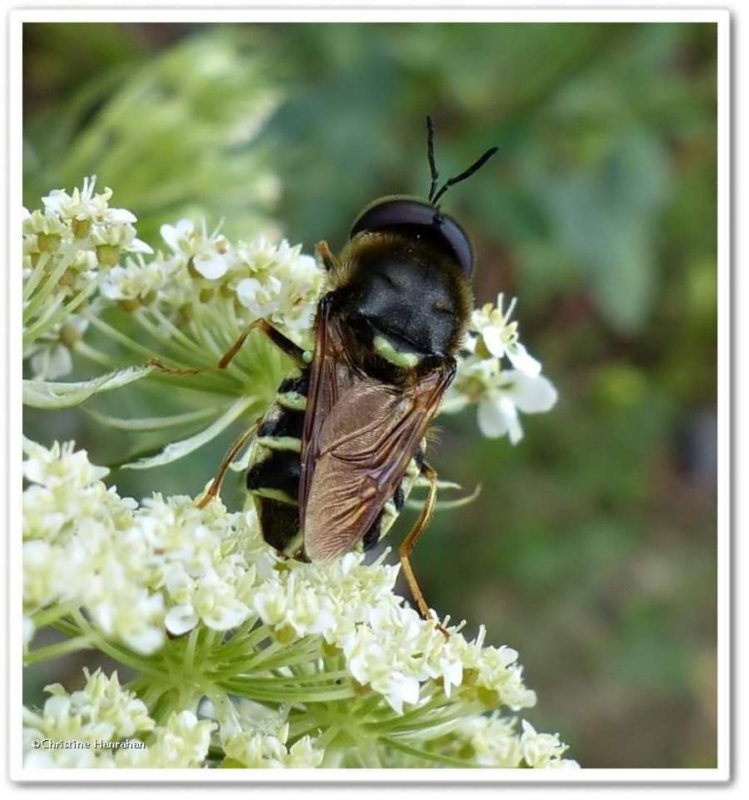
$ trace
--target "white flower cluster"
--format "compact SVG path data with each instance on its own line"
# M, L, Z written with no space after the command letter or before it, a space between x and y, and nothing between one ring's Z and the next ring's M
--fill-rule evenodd
M325 751L316 748L311 737L305 735L288 748L282 731L281 736L249 730L223 736L221 740L224 752L228 761L227 766L237 766L249 768L315 768L321 765Z
M204 225L197 227L189 220L183 218L174 225L162 225L161 234L166 246L165 252L159 251L153 260L129 259L125 266L115 268L109 272L102 287L102 295L130 310L154 304L170 316L179 314L191 320L209 305L214 319L218 314L225 322L231 320L235 328L234 337L252 320L263 316L301 338L309 331L324 276L312 257L301 253L301 246L291 247L285 239L276 245L262 235L248 244L241 241L233 244L218 231L208 233Z
M249 616L253 587L271 571L273 553L258 540L253 514L227 514L220 502L200 511L189 497L162 498L156 495L139 506L133 499L121 498L100 480L109 470L91 466L84 451L74 452L71 445L55 445L49 450L29 442L22 472L31 485L24 491L24 604L27 615L56 603L82 608L105 637L123 643L139 654L153 653L163 645L168 631L176 636L193 628L200 621L217 631L235 627Z
M503 294L498 294L496 306L487 304L473 312L465 342L467 352L458 362L458 373L442 405L442 411L448 413L460 410L471 402L478 404L478 425L484 435L491 438L508 435L513 445L519 442L523 434L518 412L529 413L542 413L550 410L557 401L557 391L549 380L541 374L541 363L530 355L519 340L517 321L510 321L515 304L514 299L505 311ZM503 368L502 359L509 361L511 368Z
M275 572L254 591L253 606L265 624L273 628L286 641L293 641L312 634L321 634L326 642L342 650L351 674L359 684L370 687L383 697L396 713L401 714L405 704L417 705L428 696L436 682L448 698L454 688L465 684L492 694L494 702L516 709L535 705L535 694L522 684L522 669L514 663L518 654L509 647L483 647L484 630L475 641L470 643L453 627L448 641L433 623L424 621L416 611L405 605L393 590L399 567L381 564L365 565L363 554L351 552L329 565L295 564L293 568Z
M273 550L262 541L254 512L228 513L219 501L200 510L189 497L161 498L158 494L138 506L133 500L121 498L101 481L108 470L90 465L85 452L55 444L51 450L29 442L23 474L31 484L24 492L24 602L27 615L57 603L82 607L105 636L145 655L161 648L167 633L182 635L201 623L219 632L237 627L254 614L287 643L317 634L342 651L353 678L382 695L398 714L405 704L418 705L425 682L438 681L447 695L465 679L478 689L497 693L497 703L516 709L535 704L535 693L524 688L515 650L482 646L482 637L470 644L457 630L446 640L433 623L426 622L393 592L398 566L364 565L362 553L350 553L328 565L279 562Z
M313 738L307 735L298 738L292 745L288 744L289 736L288 709L274 710L250 700L240 699L233 701L224 700L220 711L209 701L201 707L206 716L216 719L219 726L219 737L225 757L224 765L251 768L315 768L321 766L324 756L324 750L317 747Z
M24 507L24 612L41 621L71 614L92 629L91 646L125 645L132 659L178 647L181 660L208 631L242 631L236 638L216 639L214 654L193 664L184 706L148 739L150 749L113 755L117 766L175 765L204 758L209 729L195 717L195 678L206 663L206 688L228 766L318 766L326 748L304 730L289 740L289 723L282 717L263 725L254 703L232 700L216 688L234 657L239 680L225 688L231 694L241 691L242 681L272 680L267 665L276 657L283 691L294 685L295 669L283 666L286 647L301 671L294 702L303 709L309 679L351 698L372 696L394 720L409 712L428 716L443 706L455 707L459 719L504 706L514 711L535 705L535 694L525 687L514 649L484 646L484 630L471 642L452 626L447 641L432 621L425 621L392 592L398 568L382 564L364 565L362 554L352 553L326 566L282 560L263 542L253 512L228 513L218 500L199 510L190 498L152 498L139 505L101 482L107 470L90 464L85 454L69 445L46 447L26 443ZM150 729L143 706L96 675L82 695L68 698L56 686L41 715L29 715L29 729L62 739L76 731L117 738ZM530 761L522 737L515 744L524 766L547 766L560 755L549 740L539 739ZM347 687L326 683L329 670L346 676ZM416 726L413 736L429 739L429 725ZM120 721L125 708L136 721L129 727ZM235 650L245 641L253 641L249 651ZM468 742L469 733L458 731L455 735ZM472 748L481 753L478 732ZM111 698L96 705L92 696ZM493 740L494 728L483 736Z
M29 769L56 768L161 768L202 767L216 723L210 720L199 720L193 712L186 710L172 714L164 725L157 725L149 715L146 705L132 693L122 688L116 672L109 678L98 670L92 675L84 670L88 682L82 690L68 694L60 684L49 685L46 690L51 696L47 699L42 710L37 712L24 708L23 717L24 766Z
M82 189L74 188L72 194L58 188L42 199L44 209L25 214L24 225L24 253L39 254L46 252L56 252L62 248L71 247L83 263L84 259L83 253L90 253L94 255L99 266L112 266L118 262L120 251L151 253L152 249L136 237L134 223L138 220L129 210L111 207L109 203L113 193L107 186L102 193L95 193L96 177L84 178ZM89 266L93 263L91 257L84 257ZM79 276L72 275L71 284Z
M250 242L232 243L217 231L210 233L186 219L161 227L165 247L157 252L136 237L135 216L128 210L109 207L111 188L95 194L95 178L87 179L70 194L57 189L42 199L44 210L25 211L24 236L25 358L30 358L34 377L52 380L72 371L71 350L81 339L88 323L86 311L96 316L113 303L128 311L152 307L180 325L209 309L211 321L220 320L230 341L236 337L245 325L261 316L271 320L301 341L309 332L324 275L312 257L301 253L301 246L292 247L284 239L277 244L262 236Z
M515 768L523 766L534 768L579 768L577 761L561 758L568 748L560 740L558 734L538 733L528 721L522 720L522 733L519 737L515 730L517 723L516 719L491 714L487 716L476 716L468 717L461 721L454 733L454 739L450 746L455 752L469 749L476 764L483 767Z
M87 325L79 313L94 297L101 275L117 264L124 253L140 254L153 252L149 246L137 238L134 224L137 218L128 210L109 206L113 191L107 187L102 193L95 193L96 177L84 179L82 189L75 188L71 194L58 188L42 199L43 209L23 212L24 352L24 358L30 358L32 371L39 378L52 379L68 373L72 367L70 350L80 339Z

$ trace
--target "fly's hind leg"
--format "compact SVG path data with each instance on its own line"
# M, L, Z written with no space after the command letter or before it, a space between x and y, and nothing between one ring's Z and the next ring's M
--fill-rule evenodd
M304 350L279 331L265 319L258 319L249 324L242 332L237 339L214 366L199 368L188 368L170 367L157 358L153 358L147 363L164 374L179 375L196 375L209 372L226 369L234 358L238 354L251 332L256 329L260 330L281 350L289 356L300 366L306 365L308 361Z
M411 593L422 616L427 620L432 619L429 608L416 579L410 560L410 556L416 543L428 525L434 510L437 493L437 473L432 467L425 463L421 466L421 473L429 482L429 494L416 522L400 546L399 554L404 573ZM441 624L436 623L437 627L445 637L449 639L449 634Z
M170 367L154 357L147 363L162 373L170 375L194 375L226 369L233 359L238 354L252 330L259 329L280 349L294 360L298 366L307 366L308 358L302 349L264 319L258 319L249 324L226 352L222 356L216 365L203 368L188 368ZM256 423L242 434L232 445L222 462L209 488L197 502L197 507L203 508L218 495L225 475L231 463L257 429L260 423Z
M242 433L235 441L224 457L218 470L210 486L196 504L198 508L203 508L219 494L223 480L232 462L245 445L257 430L259 423L258 421L247 430Z

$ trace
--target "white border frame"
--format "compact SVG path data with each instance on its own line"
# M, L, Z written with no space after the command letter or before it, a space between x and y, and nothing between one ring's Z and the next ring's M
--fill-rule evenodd
M21 641L21 542L16 533L21 530L20 474L22 418L21 385L22 339L11 334L21 330L21 307L11 299L21 296L21 273L9 268L8 318L9 452L8 474L13 477L8 494L9 524L9 681L8 710L9 772L11 780L27 783L54 783L203 782L254 784L311 782L446 783L587 783L591 782L716 783L730 780L729 703L731 618L730 614L731 436L730 368L731 364L730 185L730 12L715 8L651 9L597 8L501 9L479 0L468 8L456 8L438 0L403 8L383 5L353 8L335 1L317 9L305 3L248 8L208 9L177 7L152 8L133 0L128 10L87 6L67 9L31 7L11 9L8 18L8 152L9 178L7 192L9 232L19 231L22 190L22 25L26 22L317 22L710 22L718 25L718 538L718 730L717 767L713 769L585 769L579 771L478 769L473 771L451 769L331 770L258 771L236 770L113 770L55 769L40 771L25 770L22 765L21 716L22 676L20 648L12 644ZM8 266L21 262L20 237L8 236Z

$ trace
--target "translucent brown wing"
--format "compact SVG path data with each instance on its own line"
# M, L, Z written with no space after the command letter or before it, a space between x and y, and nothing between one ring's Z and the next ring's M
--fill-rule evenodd
M302 441L299 492L300 511L302 521L319 451L319 439L323 423L338 400L340 394L348 389L355 381L355 376L346 356L345 333L335 316L331 315L329 297L321 300L317 319L315 353L311 368Z
M302 476L306 479L304 487L300 487L300 509L303 526L305 552L312 562L333 558L351 550L369 529L403 477L409 462L416 453L443 394L454 374L454 365L447 364L430 372L415 385L402 391L375 381L348 366L340 348L342 332L330 318L324 332L318 331L318 347L311 377L309 397L312 404L307 415L302 453Z

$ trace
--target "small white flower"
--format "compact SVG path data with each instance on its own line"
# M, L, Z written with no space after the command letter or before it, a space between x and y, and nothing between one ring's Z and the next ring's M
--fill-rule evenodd
M520 742L524 761L531 767L537 768L549 766L553 762L558 762L562 754L567 750L567 746L561 743L557 734L537 733L533 726L525 720L522 720L522 734Z
M162 238L174 253L183 254L189 254L191 250L191 238L195 232L194 224L189 220L184 218L177 221L175 225L163 224L160 228L160 233Z
M525 413L540 413L550 410L556 402L558 395L556 390L549 380L542 376L531 377L517 370L511 370L501 374L501 379L479 400L478 417L479 428L486 437L493 438L509 435L512 444L516 444L522 439L523 433L519 418L518 411Z
M496 308L489 303L474 311L471 320L471 329L481 336L488 351L497 358L507 356L514 368L530 376L537 376L541 370L541 364L528 353L525 347L519 342L518 325L517 321L509 321L517 301L513 299L505 312L504 307L504 296L501 292L497 298Z
M35 378L41 380L54 380L70 373L73 367L72 356L68 347L58 342L40 345L31 356L30 363L31 369Z
M57 215L47 210L46 213L39 210L35 210L23 220L23 231L26 236L32 235L37 237L34 241L38 244L38 235L55 236L67 238L71 237L71 231L68 225Z
M154 721L149 717L145 704L133 694L121 688L116 672L109 678L98 670L92 675L85 669L86 684L84 688L69 695L59 683L44 687L50 695L40 713L24 709L24 766L28 769L56 767L113 767L114 761L110 749L95 748L96 742L112 742L132 737L155 729ZM69 742L88 743L89 748L47 749L37 747L40 740L55 742Z
M96 175L89 178L84 178L82 189L74 188L72 194L68 194L65 190L60 189L52 190L42 201L46 211L63 219L90 220L97 220L102 221L108 210L108 202L112 195L112 189L106 188L101 194L94 194L96 183ZM135 217L129 212L125 212L128 218L122 221L131 223L136 221Z
M61 445L54 443L50 450L30 440L24 440L26 459L23 463L23 475L27 480L47 487L68 486L73 489L86 487L99 481L110 472L108 468L91 465L85 450L74 450L73 442Z
M321 765L324 755L324 751L315 747L314 742L310 736L305 736L300 739L289 749L286 757L284 766L288 768L315 768Z
M135 261L129 258L125 266L116 266L109 270L101 285L101 295L107 299L115 301L142 300L155 295L164 285L166 278L166 271L157 260L146 265L142 260Z
M237 284L236 291L239 302L256 316L260 317L265 313L269 314L274 312L277 307L275 301L282 288L281 280L271 274L264 283L255 278L244 278Z
M173 253L190 259L196 271L203 277L212 281L218 280L226 274L230 267L229 245L225 238L217 235L209 237L204 228L202 232L197 231L193 223L186 219L181 219L174 225L162 225L160 230L162 237Z

